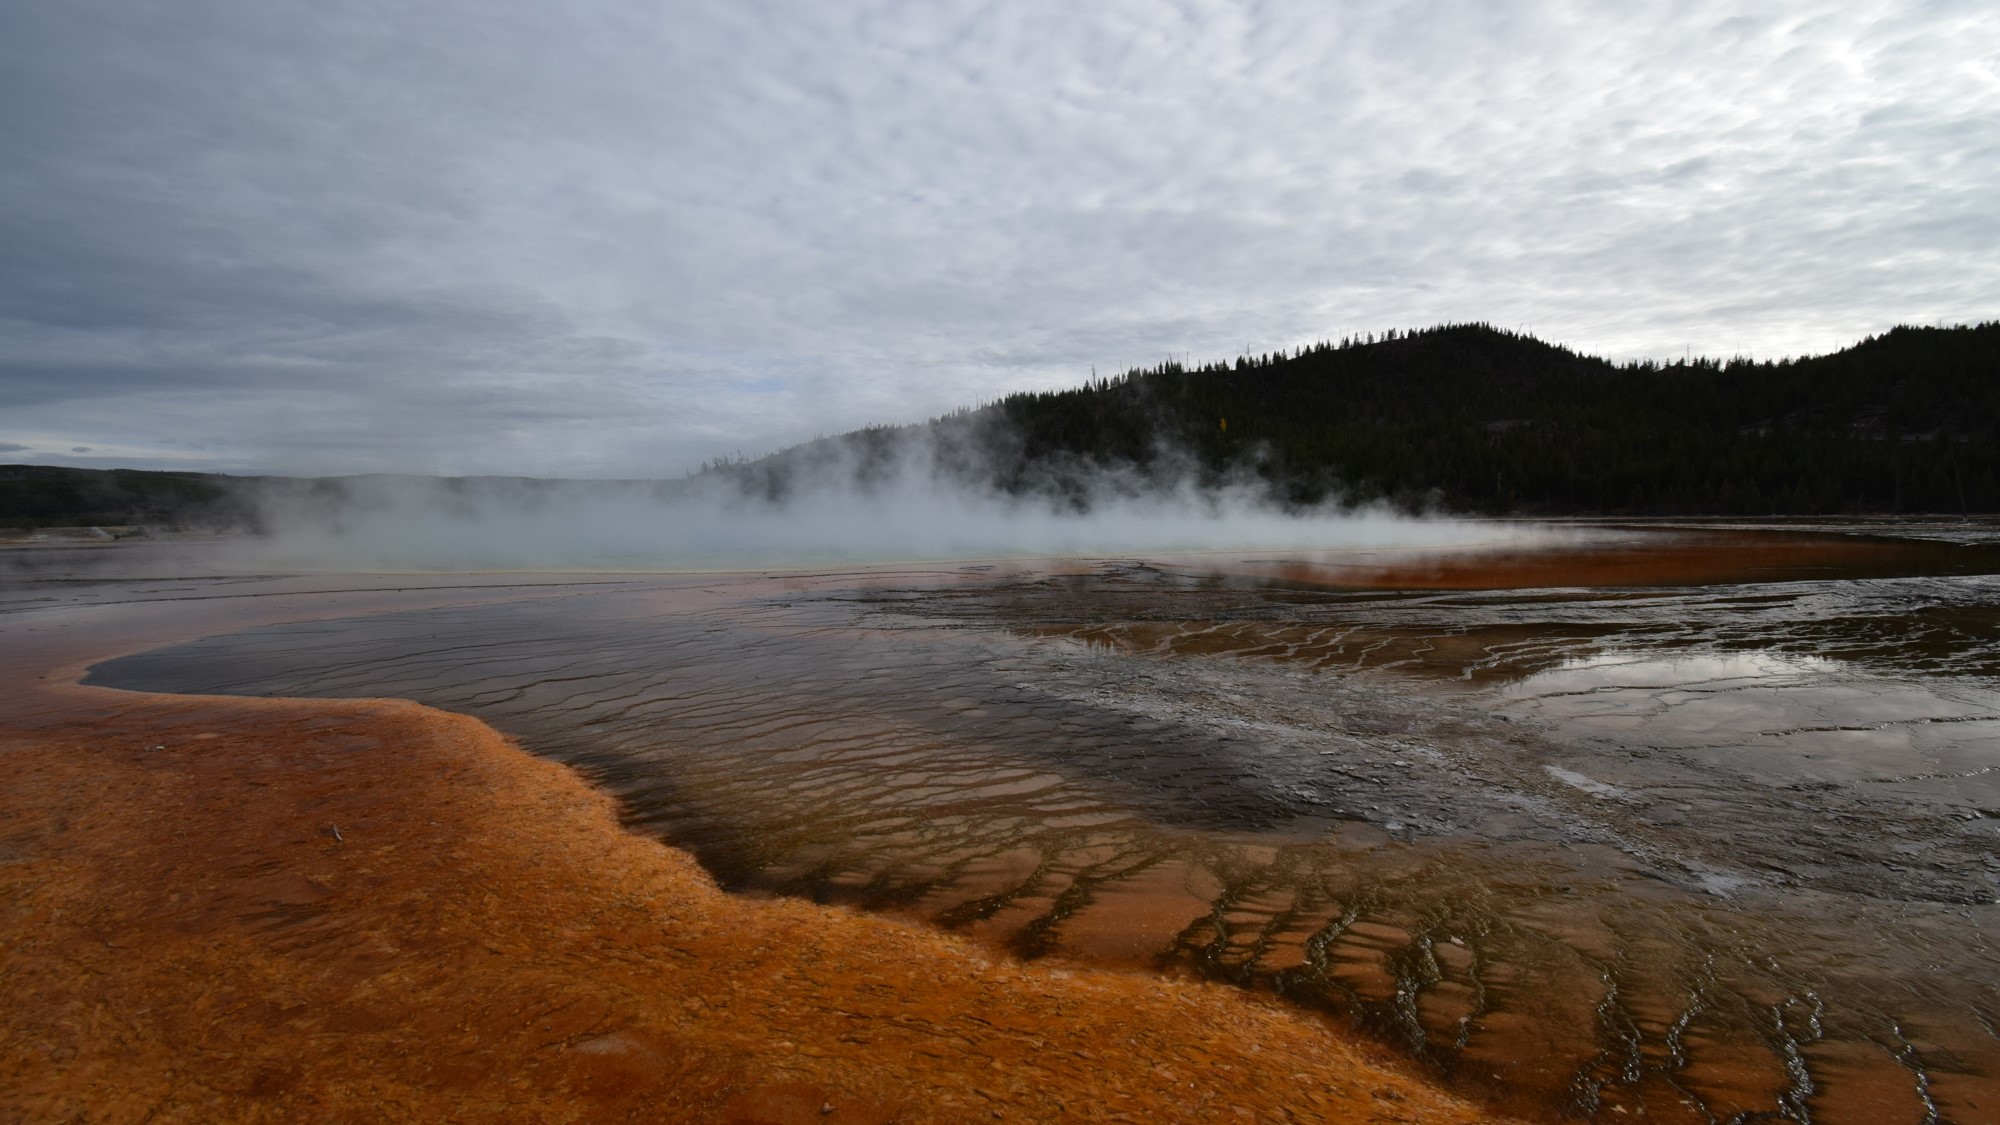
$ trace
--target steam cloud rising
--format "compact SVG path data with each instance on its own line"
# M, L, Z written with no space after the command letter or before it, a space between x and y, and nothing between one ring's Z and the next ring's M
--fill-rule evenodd
M1093 556L1235 549L1293 550L1452 546L1534 534L1487 523L1410 517L1384 507L1359 508L1333 503L1303 510L1279 505L1253 477L1204 480L1191 471L1138 473L1127 467L1098 467L1064 474L1060 486L1007 492L973 474L938 472L938 449L923 440L902 443L887 457L861 458L831 442L783 467L779 474L724 470L668 482L551 481L504 478L367 477L274 483L258 496L266 533L249 547L256 565L295 570L754 569L903 561L1080 555Z

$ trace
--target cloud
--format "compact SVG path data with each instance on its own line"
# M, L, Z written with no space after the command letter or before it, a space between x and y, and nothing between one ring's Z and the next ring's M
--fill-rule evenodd
M0 453L7 453L27 451L31 447L18 443L4 442L0 442Z
M417 6L192 0L169 11L105 0L0 11L0 403L21 426L100 448L144 448L164 432L233 466L646 476L874 421L917 419L967 402L1189 351L1202 357L1442 319L1488 319L1611 355L1822 351L1899 321L1985 319L2000 305L2000 145L2000 31L1976 4L1781 0L1748 17L1720 2L1573 9L1456 0L1379 4L860 4L447 3Z

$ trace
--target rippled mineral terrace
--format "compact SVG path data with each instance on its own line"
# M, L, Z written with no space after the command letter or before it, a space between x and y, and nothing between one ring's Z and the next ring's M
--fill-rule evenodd
M2000 882L2000 558L1989 527L1923 537L1745 529L1575 529L1530 548L996 562L780 575L608 577L434 608L340 612L211 637L98 664L90 681L123 688L264 696L403 697L477 717L616 794L631 825L693 853L728 890L813 899L915 917L1033 956L1197 972L1347 1017L1494 1108L1546 1118L1911 1122L2000 1120L2000 959L1989 946Z

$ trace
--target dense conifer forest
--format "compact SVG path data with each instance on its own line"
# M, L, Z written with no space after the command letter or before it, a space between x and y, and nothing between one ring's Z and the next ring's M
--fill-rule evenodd
M1286 505L1386 502L1411 510L1520 515L1797 515L2000 512L2000 322L1946 328L1900 327L1830 355L1777 361L1608 362L1484 324L1460 324L1347 339L1200 366L1168 362L1054 392L1024 393L917 425L871 427L749 461L715 462L698 474L777 500L840 473L869 486L912 471L1081 507L1104 490L1235 484ZM248 526L259 481L195 473L71 469L0 465L0 525L121 524Z
M248 526L254 515L241 492L241 480L216 474L116 469L110 470L24 465L0 465L0 527L86 526L221 527Z
M1407 508L1496 514L1723 515L2000 511L2000 322L1949 328L1900 327L1831 355L1780 361L1712 360L1615 364L1484 324L1461 324L1354 339L1194 366L1168 362L1056 392L1020 394L919 427L877 428L802 446L759 461L719 468L777 493L796 470L841 454L879 465L923 438L944 472L987 477L1013 492L1079 490L1095 470L1129 471L1144 479L1193 472L1206 483L1250 479L1284 503L1388 501Z

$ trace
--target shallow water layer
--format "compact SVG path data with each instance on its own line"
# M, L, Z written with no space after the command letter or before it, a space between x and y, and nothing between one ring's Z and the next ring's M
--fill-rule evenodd
M1735 532L1580 536L1543 551L1480 556L1197 557L650 583L252 630L99 665L95 681L156 690L335 696L398 695L473 714L582 771L623 798L632 823L691 850L731 889L836 900L989 936L1021 952L1190 968L1347 1014L1464 1087L1515 1111L1604 1118L1973 1121L2000 1118L2000 967L1988 945L2000 870L2000 570L1980 548Z

